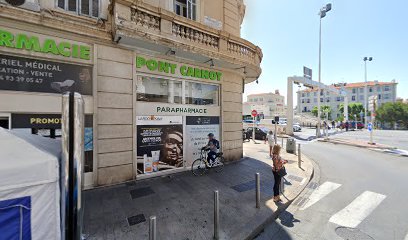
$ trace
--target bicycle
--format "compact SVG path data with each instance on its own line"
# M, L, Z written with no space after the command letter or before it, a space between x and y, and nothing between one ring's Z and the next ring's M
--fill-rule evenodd
M214 169L216 172L220 172L223 170L224 164L224 159L223 154L222 152L216 153L216 157L213 163L211 165L207 160L207 156L206 152L209 150L205 150L201 149L200 154L200 158L197 159L193 162L192 167L192 171L193 175L197 176L201 176L207 171L210 169Z

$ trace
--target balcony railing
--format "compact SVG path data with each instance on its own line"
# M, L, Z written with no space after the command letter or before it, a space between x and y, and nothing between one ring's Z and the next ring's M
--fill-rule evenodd
M183 48L221 59L228 59L232 62L242 65L246 65L255 69L260 73L260 63L262 59L262 54L261 49L248 41L237 36L231 35L230 33L212 28L198 22L176 15L175 13L140 2L135 5L129 0L120 0L115 2L114 13L114 27L113 32L120 31L125 31L127 36L138 35L154 41L157 43L170 44L172 42L180 48Z

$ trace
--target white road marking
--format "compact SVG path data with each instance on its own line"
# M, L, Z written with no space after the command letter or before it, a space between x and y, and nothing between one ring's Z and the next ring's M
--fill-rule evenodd
M360 195L352 202L347 206L332 216L329 221L338 225L346 227L354 228L357 226L373 211L387 196L380 194L368 191L366 191Z
M315 189L317 190L313 191L309 198L309 199L306 204L302 207L301 206L300 210L304 210L311 206L326 196L330 193L335 190L341 186L341 184L339 184L331 182L325 182L317 188Z
M304 185L304 184L307 180L307 178L302 178L304 179L300 182L300 186Z

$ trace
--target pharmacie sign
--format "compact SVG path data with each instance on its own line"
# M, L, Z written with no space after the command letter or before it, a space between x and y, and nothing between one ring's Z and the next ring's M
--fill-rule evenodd
M152 72L158 72L172 74L181 74L182 76L200 79L207 79L215 81L221 81L222 73L217 71L213 71L205 69L183 65L177 65L177 64L155 59L147 59L138 55L136 58L136 69L145 68Z
M91 50L90 46L84 45L63 40L59 41L51 38L47 38L43 39L39 35L22 33L14 33L0 28L0 47L4 47L17 49L21 49L34 52L57 55L65 57L76 58L86 60L90 60L91 54Z

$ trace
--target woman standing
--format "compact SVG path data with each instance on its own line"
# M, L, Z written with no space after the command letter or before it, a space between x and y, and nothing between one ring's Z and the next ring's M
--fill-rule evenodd
M272 154L273 166L273 167L274 183L273 192L274 190L274 196L273 201L276 202L282 201L280 198L279 194L279 190L281 182L282 176L286 175L286 171L283 165L287 163L287 160L283 160L280 155L281 146L277 144L273 146Z

